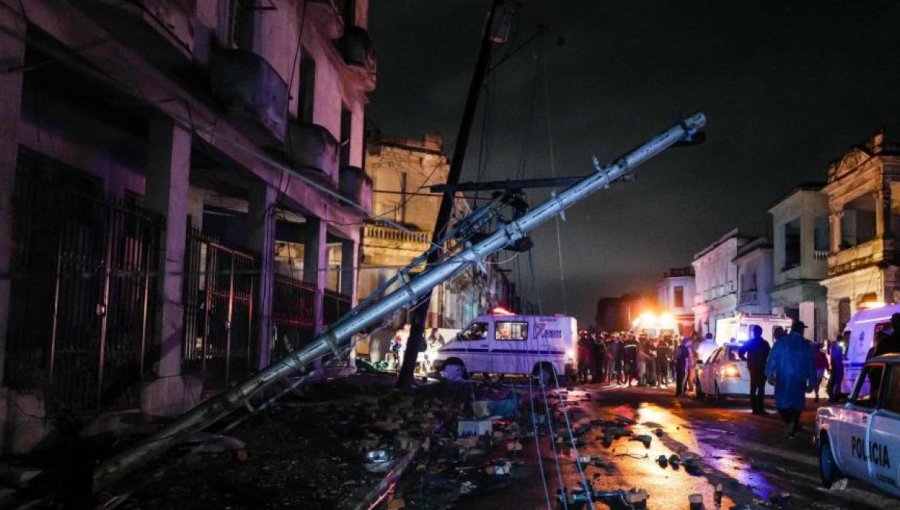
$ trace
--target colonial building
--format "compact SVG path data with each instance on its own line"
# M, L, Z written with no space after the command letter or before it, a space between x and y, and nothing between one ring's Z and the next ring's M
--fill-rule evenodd
M799 185L778 201L769 211L772 216L774 240L774 279L771 294L772 313L783 314L793 319L803 321L809 328L806 332L807 338L824 339L827 333L826 292L819 282L828 275L827 259L829 251L828 205L826 196L821 193L822 184L807 183Z
M5 451L26 450L48 432L52 416L70 412L98 415L112 409L139 409L148 414L169 415L185 411L210 392L220 391L310 338L355 302L358 245L370 200L370 184L362 168L364 103L376 80L374 49L366 33L368 1L137 0L124 2L0 1L0 63L0 317L3 441Z
M423 139L394 137L372 132L368 138L365 167L373 182L373 209L377 220L365 227L362 248L362 261L359 284L360 297L364 298L430 247L434 223L440 206L442 195L429 193L428 186L446 181L450 166L442 151L442 137L438 134L426 134ZM428 320L429 326L448 328L460 328L476 317L498 306L519 311L522 305L515 293L515 288L496 264L485 264L485 274L473 269L436 287L432 294ZM461 218L469 214L471 205L459 196L455 203L454 217ZM402 326L407 320L406 313L397 313L396 326ZM391 224L401 225L408 230L402 230Z
M716 320L733 316L737 309L738 295L737 268L733 261L737 257L739 248L750 242L751 238L741 235L736 228L696 254L692 263L695 276L695 291L693 311L695 316L696 332L715 334Z
M851 148L839 159L829 164L827 184L822 190L828 201L831 238L827 277L820 283L827 288L828 337L835 338L854 312L866 303L885 302L900 302L900 274L898 264L896 237L900 232L900 209L900 143L885 130L881 130L864 142Z
M773 280L773 267L772 244L764 237L759 237L740 247L733 261L736 269L738 287L737 292L737 311L744 313L767 314L771 313L771 306L770 291Z
M687 335L693 332L695 326L693 310L695 291L695 287L693 267L673 268L666 272L657 284L657 301L661 312L670 313L678 323L681 334Z

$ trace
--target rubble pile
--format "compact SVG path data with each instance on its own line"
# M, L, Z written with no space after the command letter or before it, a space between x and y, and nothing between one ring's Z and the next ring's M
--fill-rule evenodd
M306 387L267 410L247 419L226 436L208 434L170 453L149 469L166 467L165 474L151 484L143 487L119 507L127 509L184 509L188 500L191 508L298 508L311 509L354 508L378 495L381 483L394 469L400 470L418 450L431 449L431 436L460 412L461 389L453 385L437 384L406 391L393 388L394 377L380 375L363 375Z

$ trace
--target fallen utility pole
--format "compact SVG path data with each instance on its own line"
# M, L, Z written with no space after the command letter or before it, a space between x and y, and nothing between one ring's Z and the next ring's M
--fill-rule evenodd
M453 185L459 181L480 94L487 71L495 39L493 33L495 20L504 4L503 0L493 0L484 28L478 57L470 85L456 142L454 151L446 179L446 184ZM420 348L424 343L424 333L430 305L430 294L425 296L420 306L412 310L410 320L410 331L407 339L405 352L398 375L397 386L401 388L408 388L412 382ZM442 197L432 232L432 243L437 244L443 236L449 224L453 207L455 201L453 192L445 192ZM430 253L427 260L428 266L437 263L441 254L436 250ZM503 18L512 17L512 10L506 10Z
M606 188L615 180L630 172L637 166L682 140L690 139L707 122L703 113L696 113L593 173L515 220L502 224L490 235L438 264L429 267L419 275L403 283L399 288L362 310L356 308L344 316L309 344L217 396L208 400L179 417L173 422L136 445L105 460L94 471L94 492L102 490L118 479L195 433L220 420L239 408L249 404L249 399L278 380L302 370L315 360L338 352L348 346L352 335L380 321L386 316L405 306L413 305L436 285L479 263L487 256L511 245L535 228L596 191Z

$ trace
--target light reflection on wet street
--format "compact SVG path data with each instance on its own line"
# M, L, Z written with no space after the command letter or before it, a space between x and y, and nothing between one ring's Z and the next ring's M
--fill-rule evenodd
M900 508L900 502L858 482L852 482L849 489L837 492L822 489L819 482L817 452L811 441L812 421L814 417L812 402L804 414L805 435L788 440L783 423L774 415L756 416L749 413L747 403L739 400L718 406L710 402L674 397L671 390L588 385L563 393L567 412L574 431L587 431L577 437L583 441L576 454L592 456L592 462L582 471L594 490L612 491L642 488L650 495L645 508L663 510L691 508L688 499L691 494L700 494L706 510L718 508L852 509L856 510ZM528 441L523 452L523 464L512 483L513 490L504 490L459 502L458 508L546 508L534 442ZM541 437L541 460L554 508L561 508L553 497L559 486L558 475L569 491L582 485L575 450L562 446L555 457L547 435ZM604 428L614 423L623 424L634 436L647 435L652 439L648 447L631 437L619 437L607 447L603 443ZM608 501L595 501L594 508L627 508ZM556 409L560 401L554 391L548 394L550 409ZM675 468L667 461L674 453L683 463ZM716 501L716 485L722 488L721 502ZM665 466L658 462L660 455L667 458ZM537 407L545 407L541 399Z

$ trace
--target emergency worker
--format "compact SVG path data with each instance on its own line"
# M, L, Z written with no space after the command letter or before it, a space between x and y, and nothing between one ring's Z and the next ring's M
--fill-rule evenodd
M765 371L770 351L769 343L762 336L762 326L754 325L751 329L751 337L738 351L740 359L747 361L747 365L750 376L750 398L752 406L752 413L758 415L766 415L764 403L766 378Z
M811 343L803 337L803 332L806 326L802 321L795 321L791 327L791 332L778 340L772 349L767 363L765 373L769 383L775 386L774 392L776 407L787 425L789 438L794 438L800 429L800 416L805 404L805 394L813 389L816 374Z

